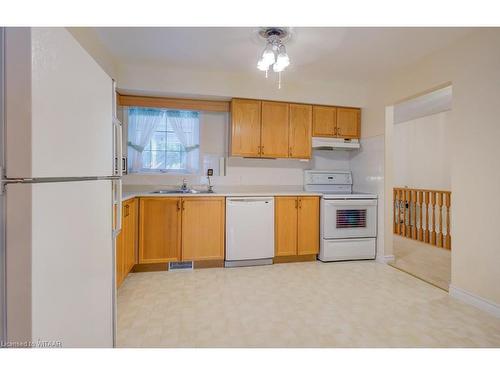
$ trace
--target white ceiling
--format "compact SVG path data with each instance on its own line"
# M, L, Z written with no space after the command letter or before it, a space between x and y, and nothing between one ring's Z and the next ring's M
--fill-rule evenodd
M298 27L292 29L292 37L286 46L292 63L286 72L295 78L326 79L330 76L348 79L369 79L401 68L461 38L475 29L468 28L308 28ZM165 65L207 71L222 71L243 74L255 72L257 59L264 47L264 41L257 36L257 28L188 27L138 28L110 28L96 28L97 36L119 63Z

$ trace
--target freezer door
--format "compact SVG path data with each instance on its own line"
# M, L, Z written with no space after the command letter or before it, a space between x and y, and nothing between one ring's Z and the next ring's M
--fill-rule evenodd
M113 87L112 80L66 29L62 28L6 28L6 135L6 174L11 178L109 176L113 174L114 157L113 152Z
M112 182L108 180L89 181L7 185L7 307L8 339L14 341L29 339L36 343L52 342L54 346L59 342L64 347L112 347L114 331L114 264L112 225Z

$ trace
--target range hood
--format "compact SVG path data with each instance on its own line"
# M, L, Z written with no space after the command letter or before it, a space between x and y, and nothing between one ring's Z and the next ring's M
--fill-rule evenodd
M358 139L347 139L324 137L312 137L312 150L351 150L360 148L360 144Z

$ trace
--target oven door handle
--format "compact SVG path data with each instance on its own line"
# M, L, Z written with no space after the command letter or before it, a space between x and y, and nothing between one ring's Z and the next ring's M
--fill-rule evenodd
M332 206L376 206L377 204L377 200L370 199L366 200L360 199L356 199L334 200L328 200L324 200L325 205Z

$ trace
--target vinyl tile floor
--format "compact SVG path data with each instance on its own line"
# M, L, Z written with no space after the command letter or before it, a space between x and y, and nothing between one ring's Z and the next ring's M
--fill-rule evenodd
M259 267L202 269L185 272L151 272L130 274L118 290L118 317L117 346L122 347L500 347L500 319L452 298L444 291L387 265L369 261L328 263L314 262L279 264Z

